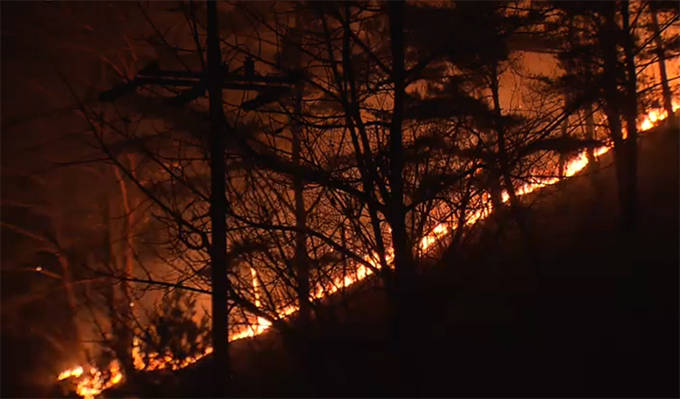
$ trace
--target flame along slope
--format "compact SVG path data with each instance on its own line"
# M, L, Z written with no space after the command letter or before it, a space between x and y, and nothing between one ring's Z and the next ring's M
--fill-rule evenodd
M119 361L113 360L104 371L90 365L83 366L79 365L61 372L57 377L58 382L72 379L75 385L75 393L86 399L93 399L104 391L122 382L124 377ZM186 358L178 362L170 356L157 353L142 354L137 337L131 349L135 368L148 371L167 369L176 370L189 366L213 352L213 348L209 347L201 354ZM374 272L363 265L355 265L356 272L343 278L337 278L329 285L316 287L312 294L315 299L324 298L369 276ZM420 240L419 246L422 251L426 252L437 242L453 231L453 226L442 222ZM667 112L662 109L652 109L643 116L637 126L641 133L649 130L668 117ZM230 341L256 336L270 329L271 323L259 316L256 323L229 337ZM585 151L582 151L566 163L564 177L571 177L583 170L589 162ZM541 179L520 186L517 190L518 195L525 195L543 187L557 183L560 179L554 177ZM492 211L491 205L472 214L466 221L466 225L471 225L487 217ZM294 305L279 310L279 317L284 318L299 310ZM595 157L600 157L611 150L612 146L603 146L594 150ZM376 256L366 255L363 259L379 269ZM255 269L250 269L255 287L257 287L257 277ZM386 262L391 263L393 259L393 251L389 248ZM675 113L680 107L680 103L674 100L672 106ZM509 201L508 194L503 192L503 202ZM256 296L256 305L260 302Z

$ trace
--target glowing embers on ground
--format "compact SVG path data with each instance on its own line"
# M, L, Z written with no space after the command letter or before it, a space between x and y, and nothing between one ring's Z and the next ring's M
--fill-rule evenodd
M73 368L62 371L58 377L59 382L69 379L75 384L75 392L80 396L86 399L90 399L99 395L104 391L122 382L124 377L118 361L114 359L104 371L102 371L95 367L89 366L86 371L82 366L77 366Z
M59 373L58 380L62 381L72 379L76 385L75 393L84 398L89 399L118 384L124 379L118 361L114 360L104 372L94 367L87 367L87 372L81 365ZM177 370L188 366L213 352L213 347L207 347L203 353L177 360L168 354L162 355L158 353L141 353L139 338L135 337L131 350L135 369L149 371L166 369ZM368 254L362 259L373 267L362 264L353 265L351 274L334 278L332 281L319 285L312 290L312 297L317 300L350 286L373 274L374 270L380 269L379 257L375 254ZM455 230L454 226L446 223L440 223L422 238L419 244L421 250L427 251L437 242ZM271 327L271 322L262 317L257 317L256 322L229 336L229 342L262 334ZM571 177L583 170L589 162L586 151L582 151L565 164L564 177ZM639 126L641 132L647 131L667 117L667 111L660 109L653 109L642 117ZM559 179L555 177L537 179L518 187L516 192L518 196L526 195L540 188L557 183ZM493 210L490 203L467 217L464 225L471 225L489 216ZM259 280L255 269L251 269L251 274L256 306L260 307L259 290ZM291 305L277 311L278 318L284 318L298 311L298 307ZM611 150L612 146L604 146L594 149L593 154L597 159ZM387 263L391 266L394 256L390 247L385 255ZM679 102L673 101L673 110L676 111L680 106ZM510 198L505 191L502 198L505 203Z

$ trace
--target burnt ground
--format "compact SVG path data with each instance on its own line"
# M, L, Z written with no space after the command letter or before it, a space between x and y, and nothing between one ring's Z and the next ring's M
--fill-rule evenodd
M408 377L397 371L399 357L387 340L387 306L379 289L354 294L346 304L335 304L321 328L313 334L313 372L303 372L298 356L274 333L233 344L234 379L232 392L238 396L557 396L678 396L678 224L679 148L677 128L664 127L646 134L640 141L640 213L638 231L633 237L618 231L616 189L611 153L601 158L597 169L524 198L529 208L534 254L531 258L512 222L498 234L497 224L489 220L462 250L447 250L439 264L428 268L420 281L419 326L412 339L413 367ZM146 376L107 395L164 396L194 396L209 393L209 358L192 367L173 374Z

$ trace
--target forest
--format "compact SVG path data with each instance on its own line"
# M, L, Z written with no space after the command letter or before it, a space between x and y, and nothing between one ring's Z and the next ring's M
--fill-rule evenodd
M2 397L35 397L426 396L678 396L679 135L680 81L680 8L676 1L427 1L190 1L2 2L1 191L0 195Z

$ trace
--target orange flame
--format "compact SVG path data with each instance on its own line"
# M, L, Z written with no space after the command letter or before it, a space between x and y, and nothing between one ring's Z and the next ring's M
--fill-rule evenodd
M668 117L667 110L660 108L656 108L651 110L645 115L641 119L637 127L642 131L646 131L654 127L658 122L663 120ZM680 107L680 103L673 99L672 104L672 109L675 113Z
M89 366L87 374L82 366L78 366L62 371L58 376L58 381L62 381L73 378L75 386L75 392L80 396L86 399L92 399L99 395L104 391L122 382L124 377L121 370L119 362L114 359L109 365L105 373L93 366Z
M59 374L58 379L59 381L73 377L79 378L82 375L84 370L83 370L82 366L78 366L71 369L68 369L63 371Z

